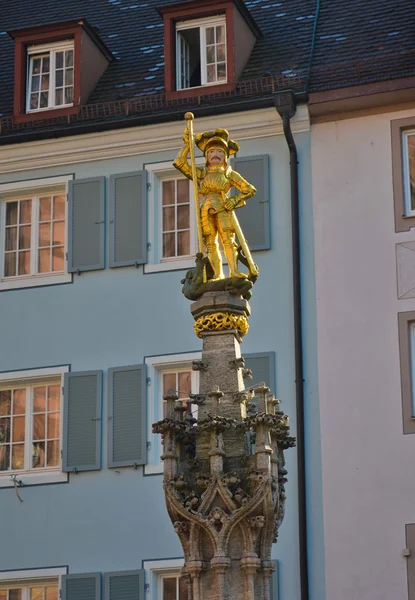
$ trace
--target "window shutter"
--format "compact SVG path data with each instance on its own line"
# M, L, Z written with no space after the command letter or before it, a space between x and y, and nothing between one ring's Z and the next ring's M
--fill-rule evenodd
M270 579L270 599L273 600L278 600L279 598L278 577L278 562L279 561L275 560L270 561L274 564L275 568L275 569Z
M85 574L62 575L62 600L100 600L101 594L101 573L89 573Z
M147 262L147 198L146 171L135 172L112 175L110 181L110 267L117 267L143 264Z
M408 600L415 600L415 524L406 524L406 547L411 553L406 557L407 569L408 591Z
M264 381L270 389L272 393L276 393L275 368L275 352L265 352L263 353L253 353L244 355L246 369L247 368L251 369L253 377L252 381L246 380L246 388Z
M101 269L105 269L105 176L87 179L73 180L69 182L68 197L69 229L68 260L68 272L78 272Z
M101 466L101 427L102 393L102 371L87 371L85 372L66 373L64 383L64 420L63 443L63 471L71 472L93 470L99 470Z
M134 571L128 571L105 573L104 578L104 600L144 600L144 570L136 570Z
M146 374L145 365L135 365L137 366L118 367L109 369L109 402L108 417L109 421L108 432L108 467L143 465L146 461Z
M270 248L270 205L269 182L269 155L259 155L257 156L234 158L232 161L232 168L239 173L250 183L258 190L252 198L248 199L245 206L236 210L236 214L249 247L251 251L260 250L266 250Z

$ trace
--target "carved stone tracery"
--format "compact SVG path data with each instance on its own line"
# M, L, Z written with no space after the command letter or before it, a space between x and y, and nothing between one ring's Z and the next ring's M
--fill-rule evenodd
M269 582L272 574L271 549L284 515L286 474L284 450L295 445L295 440L289 434L288 418L279 410L278 401L270 394L265 384L257 385L251 393L244 388L242 373L244 363L240 354L238 333L233 329L202 333L203 343L202 368L198 365L200 376L200 394L204 400L198 404L198 419L184 417L183 402L173 395L166 396L167 409L166 418L154 425L152 430L163 435L164 489L168 512L184 549L185 565L183 572L189 579L192 600L227 600L238 597L244 600L269 600ZM212 304L227 305L229 314L235 309L247 319L249 308L245 300L218 292L215 297L209 296L206 300L207 309L212 311ZM195 303L194 316L198 319L203 315L204 296ZM257 403L251 403L251 412L246 412L253 393Z

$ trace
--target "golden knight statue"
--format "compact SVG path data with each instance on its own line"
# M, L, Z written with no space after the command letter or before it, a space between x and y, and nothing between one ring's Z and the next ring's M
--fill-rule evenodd
M219 248L218 237L220 239L229 268L229 278L248 278L246 274L238 269L238 246L235 238L237 237L247 265L249 269L249 275L256 277L259 271L253 260L236 216L234 210L245 205L247 200L256 193L255 187L248 182L228 164L228 158L239 150L239 144L229 138L229 132L224 129L218 129L193 135L193 113L185 113L188 124L183 137L184 145L178 154L173 164L182 173L194 183L196 212L199 246L199 251L203 254L205 245L208 258L214 274L208 281L214 281L224 279L221 253ZM202 168L195 167L194 144L203 152L207 164ZM228 196L232 186L238 190L237 194ZM191 160L190 165L188 159L189 153Z

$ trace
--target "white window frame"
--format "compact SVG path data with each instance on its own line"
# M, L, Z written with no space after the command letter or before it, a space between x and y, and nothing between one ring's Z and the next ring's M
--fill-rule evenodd
M8 201L33 198L39 195L56 194L64 194L67 201L68 186L68 182L73 179L73 175L62 176L0 184L0 221L3 225L0 228L0 291L2 290L68 283L72 281L72 276L68 271L67 253L68 251L68 202L65 200L65 230L64 253L64 273L44 273L24 275L9 277L4 277L5 255L5 237L6 205ZM38 230L38 221L32 224L32 245ZM32 260L38 243L35 243L34 248L31 244Z
M408 143L408 139L410 135L415 136L415 130L409 130L403 132L402 136L403 154L403 171L404 181L404 205L405 217L415 217L415 210L411 210L411 198L410 175L409 162Z
M19 385L23 386L36 385L36 381L42 382L47 378L54 378L59 379L61 388L60 430L61 448L62 446L63 424L63 386L64 374L69 371L69 366L63 366L59 367L50 367L38 369L32 369L21 371L13 371L0 373L0 388L4 388L8 385L16 386ZM33 470L0 471L0 488L7 487L12 487L15 485L13 481L14 477L22 486L64 482L68 481L68 473L62 472L62 452L60 458L59 466Z
M60 567L56 568L38 569L33 569L9 571L0 571L0 588L6 584L13 585L17 587L27 588L23 589L22 600L30 600L29 585L33 584L34 580L39 579L39 584L41 585L45 583L45 579L52 578L57 579L58 583L58 598L61 598L62 580L62 576L67 574L67 567Z
M176 58L176 89L179 91L183 89L191 89L209 86L226 84L228 80L228 72L229 66L227 60L227 36L226 15L218 15L206 18L177 22L175 28ZM180 32L187 29L196 29L197 27L200 31L200 52L201 74L201 86L193 86L186 88L181 88L181 82L182 76L180 58ZM225 28L225 53L226 75L226 79L210 82L207 81L206 45L206 28L223 24Z
M34 113L47 111L53 109L58 109L71 107L75 104L73 102L65 104L55 104L55 91L56 87L55 83L56 72L55 61L57 52L68 50L73 50L73 67L74 77L72 86L74 92L75 70L75 49L73 40L67 40L67 41L45 44L29 46L27 52L28 59L27 64L26 87L27 91L26 96L26 113ZM32 62L31 58L38 54L41 55L49 53L49 75L48 106L35 109L30 109L31 80L32 72Z
M147 463L144 468L144 475L162 474L163 470L163 465L161 460L162 450L161 436L152 432L152 424L163 419L163 397L161 377L162 372L186 370L192 370L192 361L201 359L201 351L180 354L146 357L145 362L149 376L148 390L147 431ZM192 380L191 385L192 389L198 390L199 378L199 373L196 371L192 371Z
M174 558L172 559L168 559L153 561L143 561L143 566L145 574L145 580L147 595L146 600L163 600L161 584L163 577L180 576L181 569L184 565L184 558Z
M163 162L149 165L145 167L148 174L149 190L148 232L149 238L148 262L144 267L146 273L183 269L187 270L195 266L195 255L197 251L197 238L195 208L193 185L189 179L190 221L190 245L191 255L189 256L166 258L162 257L162 182L171 179L186 179L178 170L173 167L171 162ZM203 156L197 160L197 164L204 165Z

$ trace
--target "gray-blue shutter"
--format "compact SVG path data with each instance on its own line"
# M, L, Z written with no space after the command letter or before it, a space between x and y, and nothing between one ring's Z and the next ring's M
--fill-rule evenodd
M279 598L278 576L278 562L279 561L275 560L270 561L274 564L275 568L270 580L270 599L273 600L278 600Z
M101 269L105 269L105 177L98 177L69 181L68 196L69 233L68 256L68 272L78 272Z
M258 353L244 354L245 364L246 368L252 369L253 378L252 381L245 380L245 386L248 387L259 383L263 381L270 389L272 393L276 394L275 363L275 352L264 352L262 353Z
M270 201L269 178L269 155L257 155L257 156L234 158L232 161L232 168L239 173L250 183L255 186L257 191L255 195L247 201L245 206L236 210L236 214L249 247L251 251L262 250L266 250L270 248Z
M145 365L137 365L133 366L119 367L109 369L108 445L108 467L132 466L145 464L146 460L146 372Z
M100 600L101 596L101 573L86 573L84 574L80 574L62 575L62 600Z
M146 170L127 173L111 175L110 180L110 267L118 267L143 264L147 262L147 197Z
M144 600L144 570L136 570L134 571L126 571L105 573L104 578L104 600Z
M63 439L63 454L62 459L63 471L70 472L93 470L99 470L101 466L101 431L102 393L102 371L87 371L83 372L70 372L65 374L64 385L64 416Z

